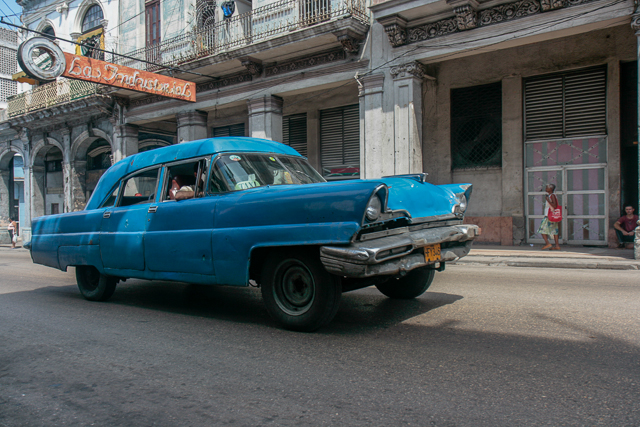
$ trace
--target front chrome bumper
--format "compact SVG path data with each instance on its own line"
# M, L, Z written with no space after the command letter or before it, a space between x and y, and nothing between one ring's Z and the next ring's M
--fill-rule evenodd
M341 276L360 278L394 274L437 263L454 261L468 254L472 243L476 236L480 235L480 229L477 225L465 224L425 229L416 231L408 231L402 234L355 242L347 246L324 246L320 248L320 256L325 269L330 273ZM423 247L441 243L441 259L433 262L426 262Z

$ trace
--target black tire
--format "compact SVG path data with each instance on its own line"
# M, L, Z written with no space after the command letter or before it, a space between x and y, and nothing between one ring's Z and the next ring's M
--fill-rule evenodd
M411 271L401 278L391 279L375 286L379 291L386 296L393 299L413 299L423 294L429 288L433 281L435 274L435 269L429 268L419 268Z
M263 267L261 289L263 299L270 316L285 329L307 332L314 331L330 322L338 310L341 294L341 287L340 278L329 273L325 270L319 258L318 250L285 250L274 253L267 258Z
M106 301L112 296L116 288L117 280L115 277L109 276L102 274L93 266L76 266L76 278L79 290L85 299L92 301Z

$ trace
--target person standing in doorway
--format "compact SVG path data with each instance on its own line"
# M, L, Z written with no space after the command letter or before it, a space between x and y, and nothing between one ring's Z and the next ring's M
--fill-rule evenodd
M545 242L545 244L542 248L543 251L548 249L555 250L560 250L558 231L558 222L551 222L548 217L550 208L554 210L558 207L558 201L554 192L556 188L554 184L547 184L545 188L546 193L545 197L544 218L537 232L542 235ZM549 236L553 236L555 244L553 247L549 240Z
M12 219L11 218L7 227L10 239L11 239L12 249L16 249L17 236L16 232L17 226L16 222Z
M620 218L613 224L619 241L619 247L624 247L626 243L626 248L633 248L633 246L635 231L639 217L634 214L634 208L630 205L626 205L624 209L626 214Z

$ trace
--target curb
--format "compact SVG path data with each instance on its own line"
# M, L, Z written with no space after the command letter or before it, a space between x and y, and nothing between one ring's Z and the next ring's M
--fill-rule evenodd
M479 257L468 256L457 261L456 264L473 265L480 265L504 267L525 267L548 268L583 269L629 270L640 270L640 263L634 262L629 263L625 262L617 262L613 261L605 262L575 262L546 260L544 261L532 259L528 260L521 260L497 259L493 258L489 259L483 259Z

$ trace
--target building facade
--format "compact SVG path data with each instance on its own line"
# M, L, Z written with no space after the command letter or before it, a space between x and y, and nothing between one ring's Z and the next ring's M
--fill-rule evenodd
M616 241L610 229L625 203L638 204L637 40L632 26L633 2L596 0L440 1L289 0L269 1L160 0L156 1L125 0L107 5L94 0L50 4L22 1L28 28L81 42L82 46L67 45L64 49L142 70L166 74L193 82L198 99L193 103L68 80L45 84L10 99L7 119L1 124L9 130L0 146L0 166L15 152L24 157L25 209L33 216L83 209L100 175L112 162L141 151L200 138L231 135L269 138L294 146L329 180L425 172L432 183L473 182L474 194L467 220L483 226L483 241L505 245L542 242L536 230L542 218L543 185L552 182L565 210L560 239L567 244L607 245Z

